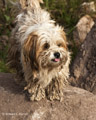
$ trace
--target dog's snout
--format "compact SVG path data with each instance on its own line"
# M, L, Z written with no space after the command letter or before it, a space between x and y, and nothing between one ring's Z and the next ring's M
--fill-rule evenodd
M55 52L54 55L56 58L60 58L60 53L59 52Z

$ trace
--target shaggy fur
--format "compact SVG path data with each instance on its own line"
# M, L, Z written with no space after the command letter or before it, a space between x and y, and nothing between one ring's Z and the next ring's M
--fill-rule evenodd
M44 3L43 2L42 0L20 0L21 8L22 8L21 13L17 16L16 21L16 27L13 29L9 52L9 61L10 65L16 69L18 78L20 80L26 81L27 84L24 89L27 90L30 94L30 98L32 101L35 100L41 100L41 99L46 97L51 100L61 100L63 95L63 90L65 86L68 82L67 81L69 74L70 53L68 52L66 37L62 27L58 26L60 25L55 25L55 21L51 20L50 18L50 14L44 10L40 8L40 3Z

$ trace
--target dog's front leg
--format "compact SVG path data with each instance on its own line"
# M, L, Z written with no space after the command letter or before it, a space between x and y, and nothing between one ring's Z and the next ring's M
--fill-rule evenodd
M28 91L30 95L30 100L32 101L36 100L34 101L39 101L44 98L45 98L45 90L42 88L43 87L38 84L37 84L33 86L31 86L28 90Z
M26 83L27 81L27 86L23 89L28 90L29 96L30 96L30 100L34 101L34 100L38 101L45 97L45 91L41 84L38 83L39 79L38 74L36 71L32 70L30 63L30 61L29 63L27 58L26 60L26 58L23 54L22 56L22 60L21 58L22 61L22 65L25 79Z
M62 80L59 78L54 78L50 84L47 88L46 90L48 99L52 101L53 100L57 100L62 101L63 99L63 87Z

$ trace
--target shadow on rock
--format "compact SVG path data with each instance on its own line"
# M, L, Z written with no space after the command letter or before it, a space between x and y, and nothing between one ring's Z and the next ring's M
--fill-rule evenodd
M23 93L23 87L21 87L15 83L14 79L14 75L8 73L4 74L6 73L0 73L0 88L1 88L5 90L16 94L20 94Z

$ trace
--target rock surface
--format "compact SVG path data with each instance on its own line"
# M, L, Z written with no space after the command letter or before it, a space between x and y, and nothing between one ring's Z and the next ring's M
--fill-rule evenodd
M59 101L49 101L45 99L40 101L41 102L31 102L26 98L22 88L16 85L13 78L14 75L10 74L0 73L0 120L96 120L96 96L91 93L79 88L73 87L70 86L65 89L64 94L64 101L60 103Z
M95 2L93 1L89 2L85 2L81 5L82 11L83 11L88 14L94 12L96 12Z
M96 94L96 25L95 23L91 30L88 34L83 44L82 44L79 52L75 59L71 68L71 74L72 72L71 76L70 81L72 85L80 87L85 89Z
M86 15L82 17L79 21L76 26L76 28L73 33L74 43L75 41L76 46L80 46L84 41L87 35L90 31L94 24L94 22L92 18L88 15Z

